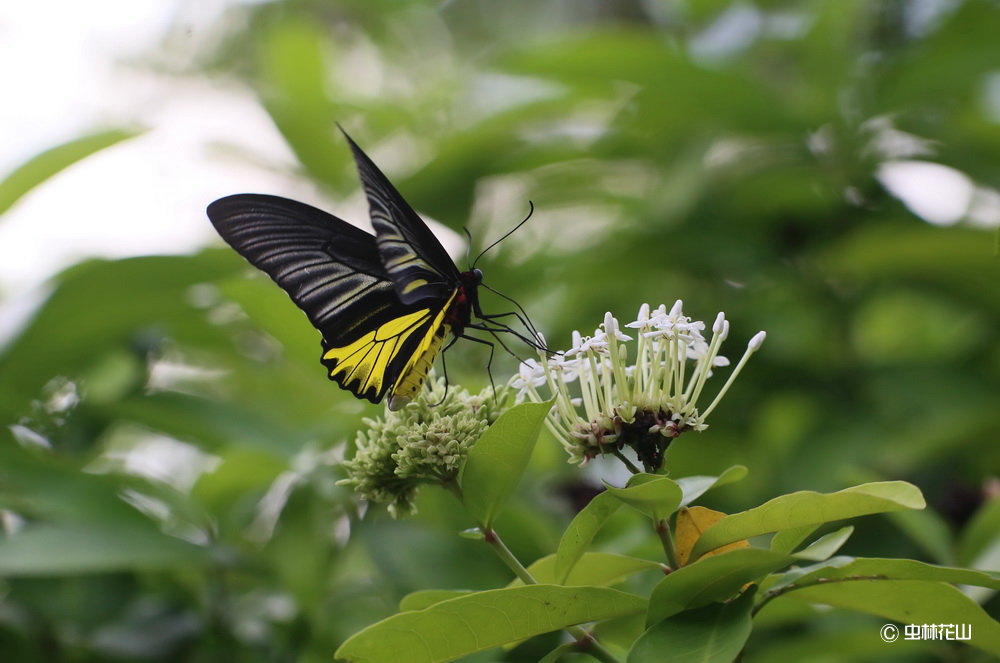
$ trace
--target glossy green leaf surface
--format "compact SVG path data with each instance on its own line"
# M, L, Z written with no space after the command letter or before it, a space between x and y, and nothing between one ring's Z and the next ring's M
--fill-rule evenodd
M732 550L716 556L706 557L672 572L657 584L650 595L646 625L652 625L672 615L716 601L724 601L733 597L745 585L791 564L795 559L791 556L757 548L744 548Z
M583 622L598 621L635 613L645 608L646 599L612 589L588 587L564 587L552 585L531 585L482 592L437 603L426 609L398 614L369 627L347 640L336 652L336 658L355 663L420 663L452 660L476 652Z
M520 481L532 453L546 415L552 403L525 403L514 407L501 415L487 430L471 449L460 479L460 485L467 509L484 529L489 529Z
M804 491L778 497L758 507L728 516L708 529L699 540L693 553L693 557L724 544L762 534L872 514L903 509L922 509L926 505L918 488L904 482L895 481L864 484L828 494Z
M1000 624L992 618L977 604L956 588L946 583L918 580L881 580L875 581L827 583L808 587L785 595L793 600L812 602L871 614L905 625L939 624L970 625L972 637L967 644L1000 656Z
M755 592L752 588L733 601L726 603L714 603L673 615L651 626L635 643L628 655L627 663L729 663L736 660L751 632L751 610L754 604Z
M718 476L690 476L677 479L677 484L681 487L683 495L680 506L687 506L693 503L705 493L713 488L722 486L742 480L748 474L748 469L740 464L728 468Z
M670 478L639 474L632 477L625 488L619 488L612 486L606 486L606 491L621 502L629 506L655 521L659 521L668 517L679 507L683 495L681 487Z
M556 582L562 583L590 544L594 537L608 520L622 505L622 501L611 493L605 491L594 497L573 519L563 533L556 552L554 578Z
M566 578L559 578L556 573L558 559L556 555L549 555L537 560L528 567L529 572L541 584L551 583L578 586L586 585L601 586L612 585L622 581L633 574L652 569L662 569L663 565L658 562L614 553L588 552L582 555ZM520 580L516 580L511 584L520 584Z
M407 595L400 601L399 608L400 612L416 610L422 610L442 601L466 595L472 592L468 590L421 590Z
M798 586L804 586L817 581L850 579L867 580L889 579L900 580L922 580L983 587L1000 590L1000 572L987 572L961 568L937 566L914 560L885 558L855 558L841 555L814 565L804 566L775 577L776 582L769 584L768 589L785 587L793 583Z

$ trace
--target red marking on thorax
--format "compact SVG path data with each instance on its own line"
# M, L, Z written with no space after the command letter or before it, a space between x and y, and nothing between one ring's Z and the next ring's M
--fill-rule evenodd
M471 306L468 295L466 291L466 286L460 285L451 306L445 316L445 323L460 330L469 322L471 315Z

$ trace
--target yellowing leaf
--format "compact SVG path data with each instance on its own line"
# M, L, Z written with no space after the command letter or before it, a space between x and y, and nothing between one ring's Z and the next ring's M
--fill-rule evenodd
M675 548L678 561L681 566L685 566L690 559L692 550L704 531L728 514L702 507L682 507L678 512L675 529ZM749 542L745 539L719 547L701 556L716 555L733 549L749 547Z

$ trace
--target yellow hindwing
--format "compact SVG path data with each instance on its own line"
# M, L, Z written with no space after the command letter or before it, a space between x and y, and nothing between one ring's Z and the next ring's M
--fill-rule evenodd
M343 386L360 395L372 390L376 393L381 392L390 365L410 336L421 328L432 313L431 309L421 309L389 321L346 346L330 348L323 356L323 360L334 360L336 363L330 374L333 379L343 375L341 382ZM397 410L410 401L420 389L451 327L443 321L454 299L454 292L447 304L440 309L424 333L423 337L390 388L389 409Z
M390 392L388 404L389 409L393 411L399 410L414 398L423 384L452 326L443 322L444 317L451 303L449 299L449 304L440 311L427 331L416 351L410 358Z

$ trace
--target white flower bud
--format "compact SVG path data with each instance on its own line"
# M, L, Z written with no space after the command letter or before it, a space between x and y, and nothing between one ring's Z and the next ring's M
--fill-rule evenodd
M724 327L726 321L725 316L723 312L719 312L715 321L713 325L713 334L720 334Z

